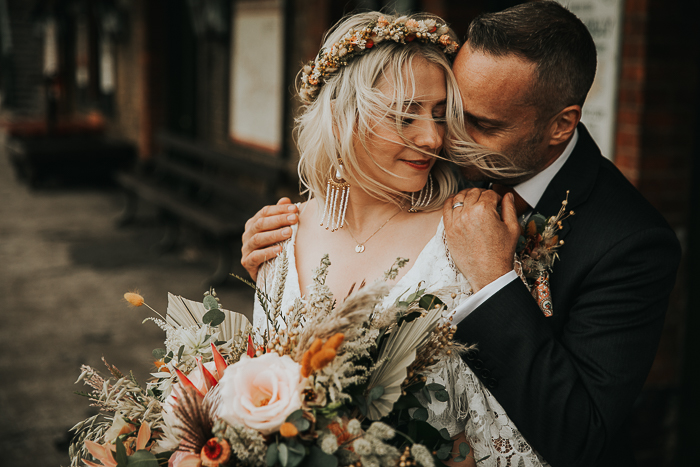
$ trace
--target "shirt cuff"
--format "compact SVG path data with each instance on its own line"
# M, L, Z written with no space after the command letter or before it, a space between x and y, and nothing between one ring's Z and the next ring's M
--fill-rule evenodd
M456 308L452 317L451 325L456 325L464 319L483 303L515 279L519 279L517 273L513 269L487 285L470 297Z

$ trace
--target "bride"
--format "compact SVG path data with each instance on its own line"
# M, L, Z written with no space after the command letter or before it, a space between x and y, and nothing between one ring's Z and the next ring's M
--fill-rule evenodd
M304 296L323 255L328 254L332 263L325 282L339 302L355 287L379 279L398 257L411 259L400 271L386 301L392 301L418 285L430 292L451 287L452 293L444 300L451 311L472 293L468 282L451 261L444 239L441 211L445 200L457 191L457 179L449 161L479 166L483 170L490 170L497 155L473 143L464 130L460 96L449 62L457 49L454 33L437 17L425 15L396 18L375 12L353 15L340 22L327 36L319 57L300 71L300 97L305 105L296 126L299 153L299 176L308 193L308 201L299 206L299 222L293 226L291 238L283 245L289 264L284 286L282 310L288 309L295 299ZM492 395L458 356L440 365L431 378L447 386L451 394L450 405L435 401L429 405L430 422L448 429L452 436L466 438L474 454L460 466L488 456L480 465L542 466L543 462L529 446ZM275 260L270 260L261 267L256 280L261 290L276 287ZM264 328L266 317L258 302L254 310L254 326Z

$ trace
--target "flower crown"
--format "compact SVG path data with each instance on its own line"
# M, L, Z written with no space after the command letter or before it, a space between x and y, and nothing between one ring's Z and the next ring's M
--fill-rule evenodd
M397 43L405 44L417 40L424 43L431 43L440 46L446 55L452 55L456 53L460 45L448 34L450 30L448 26L432 18L419 20L408 19L405 15L390 22L381 15L376 21L372 21L362 28L350 28L340 41L336 42L330 48L323 48L315 59L304 66L301 71L301 87L299 95L303 103L309 104L313 102L317 96L323 83L342 66L346 66L351 59L362 55L378 44L385 40L392 40Z

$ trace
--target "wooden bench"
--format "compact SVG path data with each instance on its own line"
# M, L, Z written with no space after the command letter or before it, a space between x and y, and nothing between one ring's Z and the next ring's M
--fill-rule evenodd
M223 283L230 273L233 262L233 245L238 244L245 227L245 222L266 204L274 204L277 199L276 190L285 175L285 162L265 154L247 150L229 154L223 154L190 139L162 132L157 138L162 152L147 163L139 165L134 172L119 172L115 179L126 191L126 208L119 221L119 225L126 225L134 220L140 199L158 207L168 227L159 247L162 253L176 245L181 224L187 224L205 232L213 238L219 252L219 264L214 274L205 281L206 286Z

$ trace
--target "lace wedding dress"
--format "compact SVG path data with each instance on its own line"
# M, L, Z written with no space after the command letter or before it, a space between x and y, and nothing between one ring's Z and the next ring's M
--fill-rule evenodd
M495 398L460 357L455 355L437 364L428 380L444 385L450 396L448 403L434 400L427 405L430 423L439 428L447 428L452 437L464 430L475 459L487 458L477 465L487 467L531 467L547 465L524 439ZM418 257L408 263L409 270L392 288L385 300L386 304L392 303L401 295L414 292L419 286L428 292L449 289L446 297L440 296L448 307L447 318L451 312L471 294L471 289L467 281L453 264L446 246L442 219L435 235L426 245ZM284 245L289 263L282 301L282 310L287 310L301 294L295 256L296 224L292 236ZM265 263L258 274L258 286L270 290L276 288L275 259ZM266 328L265 315L257 299L254 309L254 328L261 329Z

